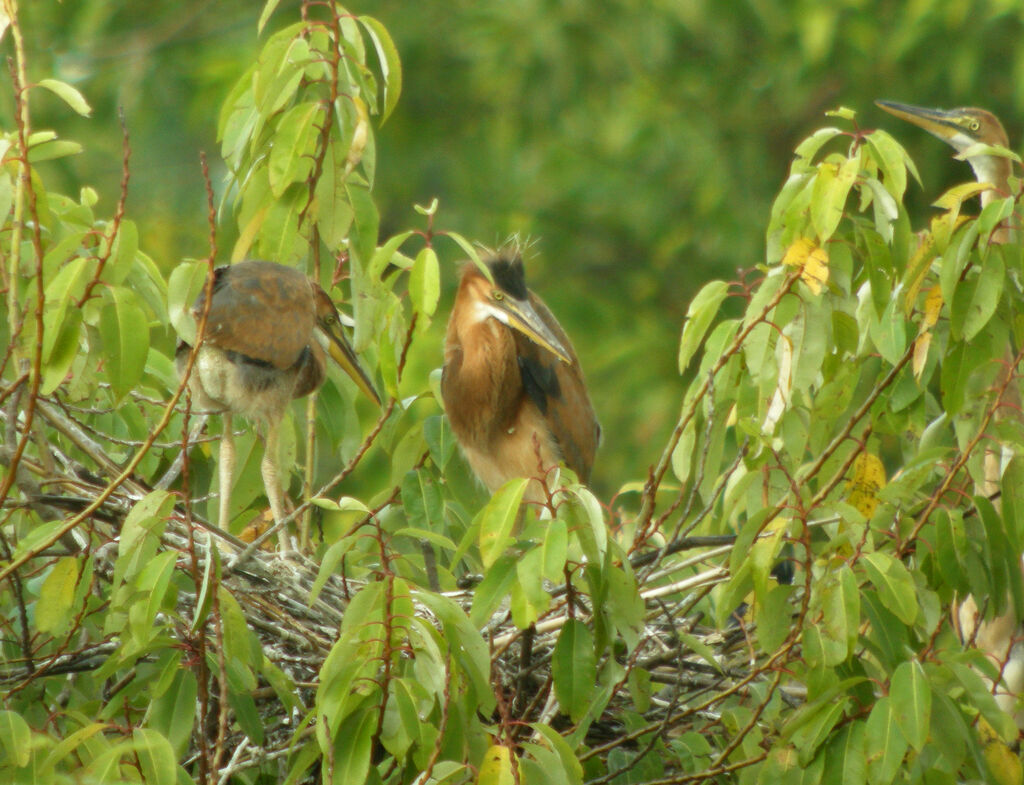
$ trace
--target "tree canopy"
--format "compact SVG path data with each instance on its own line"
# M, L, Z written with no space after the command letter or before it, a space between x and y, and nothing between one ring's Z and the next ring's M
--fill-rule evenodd
M952 629L955 598L977 597L980 618L1020 617L1024 487L1018 381L1024 245L993 239L1019 219L1019 182L975 209L980 187L936 140L883 119L873 98L987 106L1017 138L1022 11L1011 3L688 4L380 4L371 10L309 1L145 6L3 2L3 43L11 64L2 96L0 422L1 775L15 782L674 783L706 781L1021 782L1016 725L991 694L1001 668ZM197 337L189 309L214 266L248 257L301 267L353 315L353 343L384 392L378 411L340 374L286 416L281 457L307 550L284 559L246 545L263 504L256 430L242 432L230 521L216 520L216 417L203 426L174 370L175 341ZM542 509L520 506L526 481L511 481L488 499L460 456L440 403L437 368L456 264L515 234L527 249L528 278L575 340L606 433L591 489L558 472L548 477Z

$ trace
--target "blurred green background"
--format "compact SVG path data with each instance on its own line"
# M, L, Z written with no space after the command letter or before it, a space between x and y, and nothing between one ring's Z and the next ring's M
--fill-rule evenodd
M411 205L441 199L436 229L450 229L493 246L514 232L534 240L528 282L550 305L574 340L606 433L595 471L595 490L606 500L626 481L643 480L676 419L682 387L676 369L677 342L688 300L710 278L730 279L761 261L770 203L786 177L792 148L815 128L829 123L823 112L840 104L856 110L862 126L883 125L905 143L921 170L925 189L914 187L908 200L919 222L941 189L971 177L967 166L949 161L949 148L873 107L875 97L938 106L981 105L1001 115L1016 148L1024 99L1024 5L1017 0L842 0L826 4L813 0L454 0L446 2L385 0L350 4L350 11L379 18L395 38L404 66L404 92L396 112L377 133L379 166L375 192L382 216L382 235L424 224ZM142 247L167 271L181 259L207 254L205 195L197 155L206 150L219 186L223 175L215 134L221 101L257 52L256 21L262 4L246 0L182 2L178 0L29 0L21 9L33 80L51 76L76 84L94 106L92 119L78 119L41 90L33 93L36 129L54 127L85 146L85 154L52 164L45 172L50 188L74 193L86 183L100 191L99 212L112 214L121 176L121 137L116 111L123 106L133 146L128 213L140 226ZM446 273L442 312L424 346L438 347L414 369L424 374L441 363L443 328L460 255L453 243L438 244ZM284 0L270 21L270 30L298 19L299 3ZM235 229L225 220L218 245L224 259ZM10 126L11 98L4 93L0 103L3 124Z

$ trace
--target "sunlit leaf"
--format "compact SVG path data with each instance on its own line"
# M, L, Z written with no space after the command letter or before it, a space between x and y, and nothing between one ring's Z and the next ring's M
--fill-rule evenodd
M72 109L80 115L88 117L91 113L91 108L82 94L75 88L65 82L50 78L45 78L36 83L37 86L48 90L59 97Z

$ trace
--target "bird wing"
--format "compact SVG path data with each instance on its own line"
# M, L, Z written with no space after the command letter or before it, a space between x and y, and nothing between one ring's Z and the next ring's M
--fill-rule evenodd
M540 411L560 449L566 465L574 471L583 483L588 482L600 436L600 428L587 391L578 360L570 340L551 312L540 299L531 293L530 301L537 313L563 346L568 350L572 363L567 365L518 332L514 332L523 385L527 394Z
M228 352L235 352L257 362L267 364L281 370L292 368L310 343L314 326L314 304L312 291L308 278L299 270L271 262L248 261L216 269L205 339L207 343ZM201 293L192 310L198 319L202 312L205 293Z

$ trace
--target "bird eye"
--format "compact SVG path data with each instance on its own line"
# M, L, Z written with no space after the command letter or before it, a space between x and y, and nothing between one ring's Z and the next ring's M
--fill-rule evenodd
M978 131L980 128L980 122L977 120L972 120L969 125L970 131Z
M492 296L494 300L499 301L503 300L504 296L503 292L499 290L492 290Z

